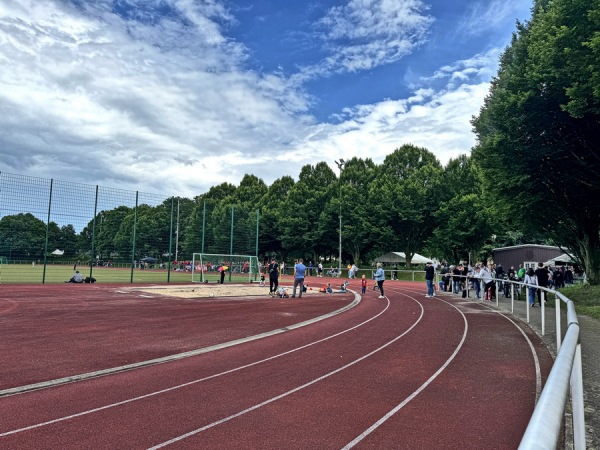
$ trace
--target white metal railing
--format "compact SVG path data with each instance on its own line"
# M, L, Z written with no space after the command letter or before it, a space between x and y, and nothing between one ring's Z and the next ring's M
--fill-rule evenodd
M554 290L537 286L541 291L540 319L541 323L541 334L545 335L545 296L552 293L555 297L555 318L557 349L557 354L549 375L520 444L519 449L523 450L540 449L556 449L564 419L570 389L572 416L573 448L577 450L585 450L586 446L584 407L583 394L583 380L581 346L579 338L580 332L580 327L573 302L562 294ZM497 283L511 283L511 313L514 313L515 290L525 287L525 304L529 305L527 297L528 285L522 282L502 279L493 279ZM567 328L562 339L560 302L566 303L567 313ZM530 322L530 308L526 306L526 322ZM499 290L496 290L495 306L499 306ZM469 296L470 283L467 282L465 287ZM480 291L485 292L484 285Z

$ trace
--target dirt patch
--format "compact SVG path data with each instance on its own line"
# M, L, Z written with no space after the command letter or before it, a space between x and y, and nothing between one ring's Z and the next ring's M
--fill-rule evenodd
M269 296L269 286L261 286L257 284L196 284L194 285L156 286L140 288L133 288L134 290L157 295L171 296L181 298L196 298L219 297L267 296ZM288 295L292 296L293 286L280 285L279 287L287 290ZM313 294L318 293L317 288L308 288L304 294Z

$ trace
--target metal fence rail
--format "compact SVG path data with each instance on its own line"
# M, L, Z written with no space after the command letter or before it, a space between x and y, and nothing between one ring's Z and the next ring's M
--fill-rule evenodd
M534 311L540 311L541 335L546 334L545 300L548 295L555 295L555 325L557 348L557 354L550 373L538 400L519 447L522 450L541 449L545 450L557 448L566 413L566 408L569 397L571 401L573 447L577 450L585 450L586 442L583 391L583 377L581 347L579 338L580 328L574 304L571 300L555 290L536 286L541 292L541 308L535 308ZM529 324L531 316L531 309L527 300L527 290L529 286L522 282L503 279L494 279L495 284L510 283L510 312L515 313L515 293L519 290L524 290L525 294L524 302L526 310L525 320ZM563 338L561 326L561 303L566 304L566 329ZM500 291L498 288L495 299L496 306L500 308ZM465 287L467 291L467 296L470 297L470 286L467 282ZM435 283L439 285L439 274ZM463 280L473 278L461 276Z
M229 204L193 200L170 196L12 174L0 172L0 283L48 283L65 282L77 269L84 277L95 278L100 282L170 282L173 275L180 281L189 280L192 274L182 275L194 252L233 253L256 255L258 248L259 216L258 211Z

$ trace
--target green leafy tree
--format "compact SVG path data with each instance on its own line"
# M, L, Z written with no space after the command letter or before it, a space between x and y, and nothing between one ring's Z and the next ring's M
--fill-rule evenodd
M366 160L355 158L347 161L341 176L341 200L343 221L342 226L342 244L345 251L351 255L351 262L362 264L364 254L370 251L375 244L374 231L377 226L374 219L373 210L373 204L370 199L368 187L374 179L377 173L377 167L370 158ZM322 219L321 223L327 223Z
M386 158L381 169L381 175L375 179L370 190L371 201L379 206L377 213L379 222L385 225L379 230L379 238L388 244L403 251L406 255L407 264L410 268L412 258L419 250L423 249L435 228L434 212L437 211L440 200L442 173L441 165L435 156L426 149L405 144Z
M487 187L501 203L519 205L513 216L525 233L541 235L574 253L582 263L591 284L600 284L600 184L597 177L600 172L597 131L600 127L600 81L598 77L600 34L599 1L579 0L536 1L531 22L519 25L511 43L502 56L499 70L479 115L473 122L479 142L472 154L483 172Z
M438 225L435 229L429 242L430 246L456 264L461 260L471 261L478 259L479 253L487 241L492 238L494 228L491 215L477 194L456 195L449 201L443 203L438 211L434 215Z
M292 188L282 206L287 213L281 216L282 242L283 246L299 257L311 256L315 262L322 250L323 241L322 228L318 226L320 214L325 208L330 198L331 186L337 183L335 175L329 166L323 161L314 166L307 165L302 168L298 181Z
M222 220L228 220L226 225L230 224L230 220L218 215L213 216L212 212L219 202L235 194L236 188L233 184L227 183L223 183L219 185L211 187L208 192L199 196L194 199L194 205L191 211L189 220L184 227L185 232L182 244L182 255L178 259L191 259L193 252L202 252L204 242L204 253L209 253L214 250L215 242L214 231L221 232L220 225ZM213 224L214 220L218 220L217 224ZM208 248L212 246L212 251Z
M265 259L280 256L284 261L287 253L282 244L282 235L281 220L287 212L283 206L289 194L295 183L292 177L285 176L277 180L268 188L267 192L260 201L261 212L259 234L259 252Z
M5 216L0 219L0 254L14 259L37 258L43 257L46 239L46 224L41 220L37 218L30 213L20 213L20 214Z

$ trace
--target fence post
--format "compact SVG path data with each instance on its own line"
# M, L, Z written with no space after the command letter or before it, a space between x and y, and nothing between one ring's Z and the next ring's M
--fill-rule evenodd
M206 212L206 201L204 201L203 207L202 226L202 237L201 248L201 252L204 253L205 239L205 232Z
M45 244L44 249L43 263L43 267L42 284L45 284L45 280L47 260L48 247L49 233L49 228L51 212L52 197L53 187L53 178L50 181L50 190L49 195L48 210L46 228Z
M173 223L174 201L174 197L172 197L171 206L170 222L169 243L169 259L167 268L168 268L167 282L170 283L171 266L172 256L172 243L173 227ZM179 207L179 200L178 202L178 209Z
M92 232L91 254L90 257L90 269L89 276L91 280L93 273L93 262L95 250L95 243L96 221L97 213L98 197L99 187L100 186L96 185L95 199L94 214Z
M136 191L136 199L134 211L134 220L132 238L132 262L130 279L130 283L133 283L134 276L135 260L136 237L137 219L137 214L139 194L139 191Z

